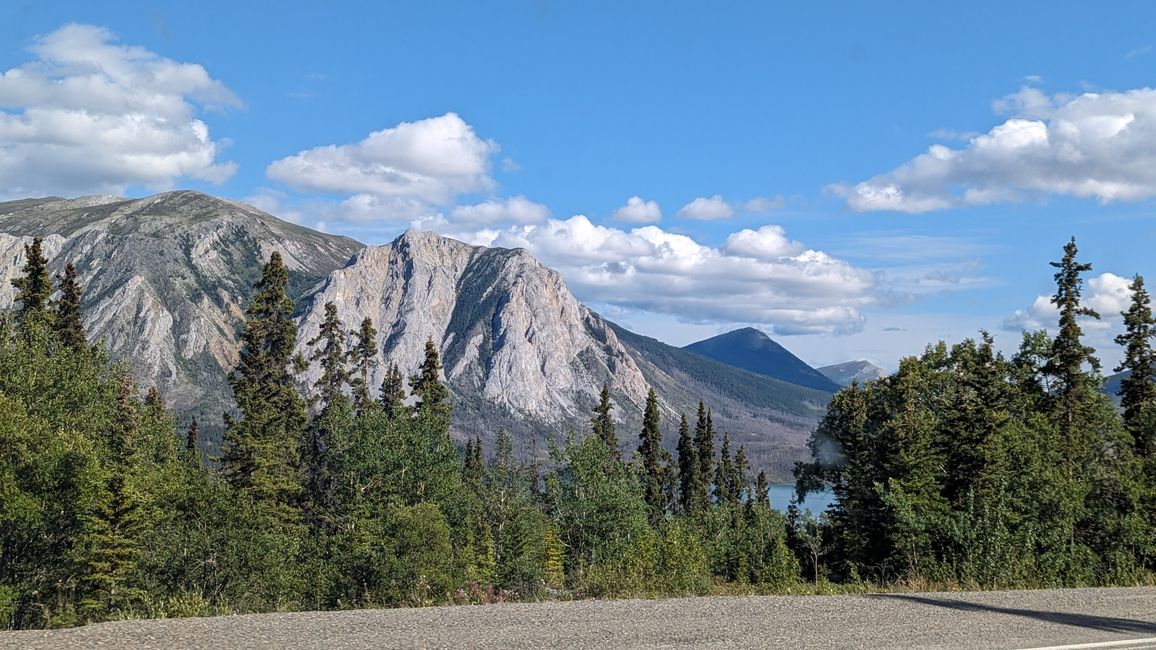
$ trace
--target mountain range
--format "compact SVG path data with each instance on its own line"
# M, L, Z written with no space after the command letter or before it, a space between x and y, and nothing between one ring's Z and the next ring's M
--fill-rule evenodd
M611 386L623 448L634 448L648 387L659 392L667 447L673 446L681 413L693 418L699 399L712 408L717 429L730 432L736 444L745 445L754 466L766 468L777 479L786 478L794 462L805 457L805 441L836 386L760 332L745 329L681 349L625 330L578 302L560 277L524 250L473 246L427 232L408 231L386 246L371 246L294 225L247 205L185 190L133 200L115 197L43 198L0 203L0 310L13 304L11 281L23 264L23 244L41 236L54 274L68 262L76 264L84 286L84 324L91 339L101 341L112 356L125 362L142 388L155 385L182 420L196 415L208 431L219 433L223 413L232 407L227 378L239 354L238 332L252 287L271 251L280 251L290 272L290 294L298 303L300 351L317 331L327 302L333 302L347 328L355 329L366 316L375 322L381 356L372 381L379 383L391 362L408 374L417 368L426 340L433 340L441 350L446 381L454 398L454 435L493 438L502 427L512 432L523 454L543 454L548 436L588 428L591 409L603 384ZM726 347L734 343L757 348L759 363L727 364ZM311 368L302 379L306 391L317 371Z

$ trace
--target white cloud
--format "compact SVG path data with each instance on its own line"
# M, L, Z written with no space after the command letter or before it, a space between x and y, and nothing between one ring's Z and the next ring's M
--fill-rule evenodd
M499 148L495 141L479 139L472 126L453 112L440 116L401 124L372 133L358 143L315 147L273 162L267 169L267 176L300 191L358 194L379 197L405 197L444 206L461 194L489 190L495 185L490 173L492 156Z
M757 230L745 229L732 234L727 239L723 250L732 255L767 260L800 254L805 250L802 245L787 238L784 229L777 225L764 225Z
M1112 273L1103 273L1087 279L1081 301L1083 305L1097 311L1102 318L1098 320L1086 317L1078 318L1085 337L1085 343L1095 348L1102 361L1105 369L1110 371L1120 356L1120 350L1113 340L1115 336L1123 331L1121 313L1127 309L1131 300L1129 286L1130 280ZM1054 334L1058 326L1059 312L1048 295L1039 295L1028 308L1017 310L1003 322L1004 329L1010 331L1046 329Z
M785 199L781 196L775 196L773 197L757 197L750 199L744 203L743 208L744 212L759 215L766 214L772 211L780 209L785 205Z
M718 194L711 197L699 197L684 206L678 211L677 216L684 218L700 220L710 220L727 219L733 217L735 213L733 208Z
M1027 87L992 104L995 111L1012 116L986 133L973 137L961 150L938 145L893 170L852 186L838 184L831 187L846 198L849 208L858 211L891 210L916 213L961 206L1021 200L1053 194L1097 199L1102 202L1139 200L1156 196L1156 89L1145 88L1130 91L1049 96L1035 88Z
M544 205L529 200L520 195L502 201L495 199L476 204L456 206L450 211L449 222L466 226L477 225L514 224L524 225L542 223L550 217L550 210Z
M102 193L123 193L128 185L142 185L152 189L167 189L182 177L221 183L235 173L235 163L217 161L224 142L210 138L207 125L196 116L198 106L212 111L241 105L236 96L199 65L172 61L142 48L117 44L114 34L103 28L89 25L70 24L35 40L30 48L34 60L0 73L0 173L6 195Z
M626 204L616 210L613 214L614 220L630 223L651 223L660 221L662 217L661 209L655 201L646 201L638 196L632 196L627 200Z
M547 265L560 271L579 298L610 305L673 315L688 321L757 323L780 335L808 333L844 334L860 330L865 320L860 308L873 303L874 275L788 239L780 226L771 226L734 233L721 248L706 246L687 236L665 231L654 225L627 230L596 225L581 215L564 220L551 219L541 224L477 231L471 236L458 232L452 233L475 244L526 248ZM432 224L435 229L448 233L445 225Z

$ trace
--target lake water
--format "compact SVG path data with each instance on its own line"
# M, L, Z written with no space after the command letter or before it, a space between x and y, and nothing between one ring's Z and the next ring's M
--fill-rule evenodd
M795 492L793 484L772 484L768 490L771 506L785 512ZM807 499L799 506L811 512L817 517L828 508L834 499L834 495L827 489L820 492L808 494Z

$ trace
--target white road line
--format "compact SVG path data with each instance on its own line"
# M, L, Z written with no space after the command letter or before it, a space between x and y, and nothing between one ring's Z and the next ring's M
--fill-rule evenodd
M1113 641L1096 642L1070 645L1039 647L1030 648L1030 650L1076 650L1102 648L1126 648L1130 646L1136 648L1156 647L1156 637L1146 637Z

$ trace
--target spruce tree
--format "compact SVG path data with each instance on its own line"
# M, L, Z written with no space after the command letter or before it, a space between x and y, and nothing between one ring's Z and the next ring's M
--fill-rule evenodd
M409 411L405 408L405 402L407 398L403 374L397 364L393 362L387 372L380 389L380 396L379 401L387 418L392 421L407 415Z
M350 404L344 390L350 379L346 363L346 331L333 302L325 304L325 315L317 335L306 343L313 349L308 361L317 363L322 372L314 384L322 407L310 424L307 444L304 449L310 505L310 519L314 525L327 525L331 523L335 488L331 461L333 442L350 424Z
M198 447L199 433L199 428L197 419L194 415L186 431L185 440L185 450L191 452L196 452Z
M612 408L611 393L609 385L604 383L599 396L599 402L593 410L594 414L592 421L592 431L607 447L616 458L619 454L619 444L615 429L615 425L611 413Z
M35 237L31 245L24 245L25 260L21 276L12 280L13 286L18 290L14 300L21 305L19 313L22 323L33 317L43 318L53 289L51 280L47 267L47 261L43 254L41 238Z
M755 495L754 502L761 506L770 506L769 491L769 484L767 475L765 470L760 470L756 480Z
M1064 449L1069 478L1073 477L1082 445L1080 439L1084 437L1078 419L1094 393L1083 366L1088 365L1096 373L1101 367L1092 347L1084 345L1081 339L1082 331L1078 321L1080 317L1099 319L1100 315L1096 311L1081 304L1082 281L1081 274L1091 270L1093 265L1076 261L1078 251L1074 237L1065 246L1062 261L1049 263L1058 270L1054 277L1058 288L1050 301L1059 309L1059 329L1052 346L1052 355L1044 370L1055 379L1054 389L1058 405L1058 422L1064 442Z
M294 385L297 366L295 360L296 326L292 315L294 304L286 293L289 276L280 254L274 251L255 286L256 291L246 310L246 320L242 329L240 361L230 380L239 413L238 417L226 416L223 453L220 461L225 478L247 498L281 524L293 524L299 519L299 506L303 485L300 451L306 424L305 404Z
M666 506L662 488L663 480L663 471L660 461L660 453L662 437L660 425L660 415L657 395L652 387L648 393L637 455L643 472L645 487L645 499L651 510L652 524L660 518Z
M414 395L419 398L413 409L416 415L431 417L442 420L448 428L452 408L448 389L441 381L440 377L442 368L437 348L432 339L426 341L424 360L418 373L410 378L410 386Z
M82 292L77 279L77 272L75 267L71 262L66 265L64 275L57 275L57 285L60 291L60 297L56 303L53 324L54 330L61 343L68 348L78 351L84 350L87 345L86 337L81 319L81 298Z
M731 456L729 434L724 432L718 461L714 473L715 492L717 500L720 505L734 503L736 500L733 482L735 477L734 465Z
M354 408L361 414L372 403L371 390L369 384L369 377L372 371L377 365L378 348L376 342L377 332L373 325L372 319L365 317L362 322L358 331L354 333L354 343L350 352L351 374L350 382Z
M346 332L337 312L336 304L329 302L324 306L325 315L317 335L306 343L313 349L308 361L318 363L322 373L314 385L323 408L327 407L344 396L344 389L350 378L346 363Z
M711 501L711 481L714 475L714 434L712 418L709 410L701 400L698 409L694 440L699 467L698 476L700 480L696 486L695 509L700 511L709 508Z
M747 476L750 469L744 446L740 445L735 455L731 484L732 496L732 500L737 502L742 499L747 487Z
M677 447L679 475L679 503L682 513L692 513L695 509L695 495L699 491L698 484L700 483L699 468L695 445L690 433L689 424L684 413L680 421L678 442Z
M1137 274L1130 285L1131 303L1127 311L1123 312L1125 332L1115 338L1115 342L1124 347L1124 356L1115 372L1127 371L1130 375L1122 380L1119 392L1124 413L1124 422L1133 439L1134 448L1143 455L1150 452L1152 431L1148 421L1156 404L1156 356L1153 352L1152 339L1156 334L1156 321L1153 317L1150 296L1145 287L1143 277Z

